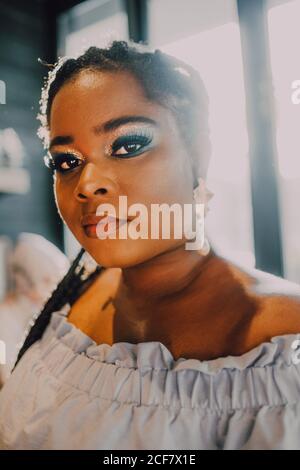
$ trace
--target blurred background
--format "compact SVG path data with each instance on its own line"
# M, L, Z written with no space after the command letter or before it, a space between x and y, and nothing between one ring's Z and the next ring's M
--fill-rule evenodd
M38 61L38 57L53 64L59 55L77 55L91 45L105 46L112 39L131 39L148 43L188 62L200 72L210 96L210 124L213 150L207 186L215 194L211 201L206 226L210 239L219 252L236 260L300 283L300 216L298 208L300 201L300 147L299 128L300 106L292 103L292 82L300 79L300 63L298 49L300 42L300 0L88 0L84 1L26 0L0 0L0 298L5 299L13 274L9 260L20 234L38 234L71 259L77 251L78 246L59 218L54 205L51 176L43 164L44 151L36 133L38 125L36 118L45 69ZM33 237L30 245L37 245L37 239ZM30 263L22 271L30 270Z

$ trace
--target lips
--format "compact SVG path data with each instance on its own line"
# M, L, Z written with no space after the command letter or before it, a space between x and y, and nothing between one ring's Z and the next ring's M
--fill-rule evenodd
M97 228L104 234L106 234L104 238L118 230L120 226L121 226L133 219L121 219L108 215L104 215L98 216L95 214L88 214L81 217L81 224L86 235L91 238L102 238L97 232Z
M98 216L95 214L87 214L81 218L81 225L84 227L91 225L97 225L100 221L102 219L107 217L106 215Z

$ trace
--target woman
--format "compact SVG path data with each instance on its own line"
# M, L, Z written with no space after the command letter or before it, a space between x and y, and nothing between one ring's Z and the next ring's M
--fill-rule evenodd
M201 250L186 250L187 237L151 238L100 238L97 208L104 203L117 207L120 196L127 196L128 204L141 203L149 209L152 204L193 204L198 180L203 185L207 170L209 150L207 122L207 98L199 77L192 68L157 50L153 53L115 40L107 49L91 48L79 58L60 62L51 73L43 93L41 107L42 135L49 150L47 164L54 172L54 192L60 215L83 247L67 275L47 303L28 335L19 355L19 362L0 395L0 438L3 449L207 449L300 448L300 411L299 407L300 371L295 355L300 328L299 286L258 270L246 270L217 255L207 244ZM81 265L83 251L87 252L99 265L91 273ZM129 227L133 221L126 213L126 218L115 221L117 233L123 224Z

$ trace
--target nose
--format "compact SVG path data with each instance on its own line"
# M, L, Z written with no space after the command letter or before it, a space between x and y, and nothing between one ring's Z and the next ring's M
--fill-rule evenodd
M104 175L96 165L92 163L87 163L81 173L80 178L76 187L74 191L74 195L77 201L83 203L95 198L99 197L101 198L106 195L111 197L117 190L116 183L110 178Z

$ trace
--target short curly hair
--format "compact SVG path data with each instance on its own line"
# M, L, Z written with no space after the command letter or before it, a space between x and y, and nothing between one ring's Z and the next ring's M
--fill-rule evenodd
M191 157L195 179L199 176L205 177L210 157L210 145L208 119L208 96L203 83L197 71L192 67L184 62L157 49L153 51L145 44L115 40L105 48L91 47L77 58L60 58L56 64L52 66L44 85L40 102L40 111L38 117L41 124L38 133L47 149L49 142L49 124L51 108L55 96L63 85L77 76L81 71L86 70L117 72L125 71L131 73L138 81L142 85L146 98L168 108L176 118L181 135Z

